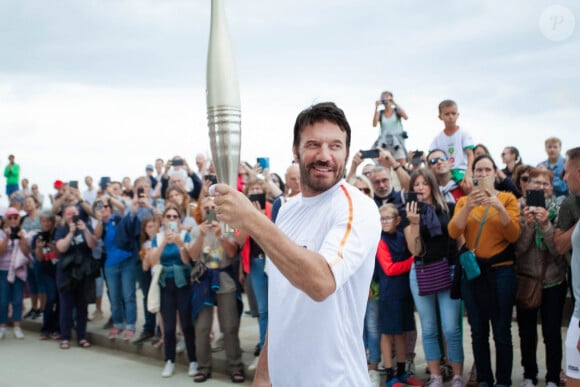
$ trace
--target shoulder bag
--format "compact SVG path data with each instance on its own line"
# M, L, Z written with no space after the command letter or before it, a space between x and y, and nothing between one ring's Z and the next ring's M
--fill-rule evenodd
M460 263L463 268L464 273L467 280L471 280L477 278L481 273L476 257L475 252L481 235L482 229L484 224L489 210L489 205L485 211L480 224L478 232L473 249L462 252L459 257Z

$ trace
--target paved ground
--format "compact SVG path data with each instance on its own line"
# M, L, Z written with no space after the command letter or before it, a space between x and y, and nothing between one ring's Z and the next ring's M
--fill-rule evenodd
M106 338L107 331L101 328L105 321L90 323L88 329L93 348L86 350L74 346L68 351L59 350L57 341L40 342L39 338L40 321L25 320L23 324L26 336L23 341L14 340L10 328L6 340L0 341L0 363L3 371L0 377L0 386L81 386L86 387L93 386L108 387L134 385L179 385L192 382L186 375L187 358L182 354L178 354L176 375L166 380L160 377L163 361L163 351L154 349L150 343L136 345L119 340L111 341ZM258 339L258 320L243 314L240 332L244 364L249 365L254 358L253 351ZM204 384L210 386L231 385L227 372L224 351L213 353L214 363L213 382L219 384ZM513 386L519 385L522 380L522 369L520 363L519 338L515 321L512 325L512 335L514 347L514 367L512 376ZM468 321L464 318L465 379L473 362ZM416 376L426 380L424 355L419 331L419 337L416 347ZM543 378L545 374L545 353L540 333L540 340L538 352L539 372L539 386L544 386ZM105 317L108 318L108 305L104 302ZM90 305L90 312L94 311L94 305ZM563 338L567 329L562 328ZM138 316L142 316L140 307ZM142 325L141 318L138 327Z

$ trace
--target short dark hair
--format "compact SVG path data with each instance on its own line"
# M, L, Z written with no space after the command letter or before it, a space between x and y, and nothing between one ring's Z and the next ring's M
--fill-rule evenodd
M577 147L569 149L566 153L567 157L567 158L572 161L576 160L576 159L580 158L580 147Z
M454 101L450 99L446 99L446 100L441 101L438 107L439 111L440 114L442 110L442 109L448 107L452 106L456 106L457 108L457 103Z
M293 147L298 149L300 142L300 135L303 129L308 125L323 121L328 121L337 125L342 131L346 132L346 140L347 152L350 147L351 135L351 129L349 124L342 109L338 108L333 102L323 102L311 106L300 112L296 119L294 127L294 132Z

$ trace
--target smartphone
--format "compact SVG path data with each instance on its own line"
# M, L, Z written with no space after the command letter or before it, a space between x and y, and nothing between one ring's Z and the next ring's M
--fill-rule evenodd
M172 221L168 223L168 229L173 232L177 232L178 230L178 226L177 222Z
M363 159L374 158L378 158L380 153L379 150L380 149L371 149L369 150L360 150L362 160Z
M491 176L483 178L475 178L473 179L473 183L476 188L482 192L485 192L487 189L490 193L494 191L494 178Z
M18 226L14 227L11 227L10 238L12 240L21 238L18 235L18 234L20 231L20 227Z
M423 151L417 150L416 150L413 155L411 162L415 165L421 164L423 162L422 157L424 153Z
M257 163L259 164L262 169L269 169L270 167L269 157L258 157L257 159Z
M217 220L216 215L215 209L208 209L206 213L206 222L209 223L213 222L213 221Z
M526 205L529 207L541 207L545 208L546 207L544 191L542 190L527 190L526 193Z
M95 209L98 210L102 210L103 208L103 202L101 201L97 201L95 205Z
M69 187L73 188L78 189L78 181L74 180L70 181L69 182Z
M418 202L417 192L406 192L405 197L405 201L406 203L411 202Z
M175 166L183 166L184 164L183 160L181 159L176 159L172 160L172 165Z
M265 208L266 196L265 194L252 194L250 195L249 196L249 200L252 202L259 202L260 208L260 209L264 209Z
M137 194L138 198L144 198L145 196L145 191L143 187L139 187L137 190Z
M204 180L205 180L209 182L213 185L213 184L217 184L217 177L216 175L208 174L204 176Z
M105 177L101 177L99 185L100 185L101 190L105 191L108 185L111 182L111 178L107 176L103 176Z

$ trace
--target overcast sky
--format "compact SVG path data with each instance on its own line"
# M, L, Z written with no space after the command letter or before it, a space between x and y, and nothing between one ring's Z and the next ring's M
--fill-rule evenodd
M550 135L562 138L564 150L578 145L580 114L580 37L575 21L580 17L580 3L576 0L551 1L527 0L471 2L464 1L274 0L224 0L240 85L242 109L242 159L254 162L257 156L270 156L273 170L282 174L291 159L291 131L297 112L315 102L331 100L343 108L353 129L352 150L369 148L379 131L371 125L375 101L384 89L393 91L396 102L406 109L410 119L403 124L409 134L408 149L426 149L443 126L437 117L437 104L448 97L457 101L460 113L459 124L479 142L487 144L498 162L502 147L513 144L520 149L524 161L535 164L545 158L543 140ZM179 153L193 163L196 152L209 150L205 95L205 75L210 23L210 0L0 0L0 168L5 169L8 154L14 153L24 176L39 184L44 193L52 192L51 181L107 176L117 179L142 175L147 164ZM4 196L5 178L0 186Z

